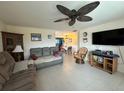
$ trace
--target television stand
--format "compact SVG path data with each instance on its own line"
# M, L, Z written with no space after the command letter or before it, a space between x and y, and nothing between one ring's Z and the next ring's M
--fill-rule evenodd
M120 57L113 54L114 55L107 55L99 54L95 53L92 51L89 56L89 61L91 65L92 66L107 72L111 74L117 71L118 61L118 57Z

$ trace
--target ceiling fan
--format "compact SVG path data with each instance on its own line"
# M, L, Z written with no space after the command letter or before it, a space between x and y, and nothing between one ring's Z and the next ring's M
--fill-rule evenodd
M96 2L93 2L82 7L77 11L75 9L71 10L61 5L56 5L57 9L63 14L69 17L65 18L62 18L55 21L53 22L59 22L69 20L69 24L68 22L69 26L72 26L76 21L76 19L81 22L87 22L92 20L92 18L88 16L85 15L87 14L95 9L100 3L99 1L94 1Z

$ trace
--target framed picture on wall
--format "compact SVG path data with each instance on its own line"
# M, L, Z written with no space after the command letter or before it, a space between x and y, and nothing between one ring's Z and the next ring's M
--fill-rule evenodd
M41 34L37 33L31 33L31 41L41 41L42 39L41 38Z
M52 35L48 35L48 39L51 39L52 37Z
M69 38L68 41L70 44L72 42L72 38Z
M87 38L83 38L83 43L87 43L88 41L88 39Z
M88 33L87 35L87 32L84 32L83 35L85 37L87 37Z

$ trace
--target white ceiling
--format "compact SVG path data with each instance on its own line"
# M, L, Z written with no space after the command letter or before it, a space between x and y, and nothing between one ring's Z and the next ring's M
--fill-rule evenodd
M93 21L87 22L81 22L77 21L73 26L68 26L68 25L67 21L63 22L56 23L52 22L57 19L67 17L61 13L57 10L56 5L59 4L63 5L69 8L70 9L74 9L78 10L78 9L86 4L90 3L91 2L77 1L17 1L0 1L0 20L4 21L6 24L24 26L28 26L33 27L44 28L60 30L70 30L78 30L83 29L87 27L94 26L100 24L104 24L102 23L108 22L122 18L124 18L124 1L101 1L99 6L94 10L91 13L87 14L93 18Z

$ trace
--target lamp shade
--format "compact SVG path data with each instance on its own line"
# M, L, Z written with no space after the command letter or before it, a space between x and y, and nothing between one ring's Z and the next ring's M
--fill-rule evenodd
M22 45L16 45L15 49L11 52L23 52L23 50L21 46Z

